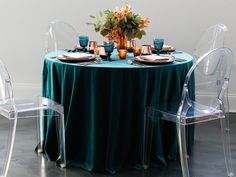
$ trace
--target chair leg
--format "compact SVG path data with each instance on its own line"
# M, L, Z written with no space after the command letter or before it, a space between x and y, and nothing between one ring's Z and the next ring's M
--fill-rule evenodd
M11 159L13 150L14 143L15 139L15 135L17 122L17 118L15 116L14 120L10 120L10 127L8 139L8 148L6 156L6 162L3 169L2 174L3 172L3 177L6 177L9 169Z
M225 163L228 177L232 177L234 176L233 171L231 155L230 144L229 123L228 125L229 118L227 114L225 118L226 119L222 119L220 120L221 122L221 130L222 140L224 155L225 159Z
M60 167L62 168L66 167L66 157L65 140L65 133L64 118L64 114L60 114L59 112L59 116L56 116L56 125L57 129L58 145L58 149L60 156L61 160L60 163Z
M39 153L43 153L44 151L43 144L44 140L43 127L43 119L44 115L43 117L44 110L40 110L38 111L39 115L39 117L38 115L36 119L37 123L36 121L37 133L37 144L38 142L37 151Z
M147 169L149 167L150 163L151 150L152 142L153 128L153 124L151 118L150 112L150 108L146 108L145 112L144 117L143 140L143 155L142 164L144 169Z
M182 125L178 123L176 124L177 126L178 137L179 147L179 152L181 164L182 171L183 177L190 177L189 172L188 163L187 159L188 157L186 145L186 132L185 128L186 129L185 125Z

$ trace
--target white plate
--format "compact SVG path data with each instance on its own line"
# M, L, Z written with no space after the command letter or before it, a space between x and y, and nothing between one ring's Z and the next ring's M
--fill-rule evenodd
M138 57L135 57L135 60L142 63L157 64L161 64L172 63L174 60L174 58L168 56L164 56L150 55L144 55L146 56L141 56L141 59L138 55Z

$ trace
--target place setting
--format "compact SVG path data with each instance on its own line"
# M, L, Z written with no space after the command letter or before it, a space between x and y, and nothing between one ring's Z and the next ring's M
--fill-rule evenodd
M153 47L150 45L142 45L139 55L136 53L134 53L134 61L140 63L148 65L166 64L171 63L174 61L174 57L173 57L170 55L161 55L161 51L163 50L164 43L164 39L159 38L155 38L153 41ZM155 50L155 53L152 52ZM171 48L173 48L172 46Z
M164 43L165 40L162 38L156 38L154 39L153 40L153 45L148 45L150 44L144 45L142 45L141 48L134 48L134 52L133 50L134 56L134 62L137 64L148 65L152 65L169 64L175 62L186 62L186 59L181 58L178 54L183 54L183 52L181 51L177 51L176 48L170 45Z
M84 35L80 35L79 37L78 35L78 44L76 44L74 48L69 50L67 49L65 49L66 53L65 53L51 57L49 58L55 58L62 62L71 63L76 63L80 65L84 65L97 64L101 63L101 59L97 59L97 54L98 54L96 50L98 46L96 41L89 41L89 37Z

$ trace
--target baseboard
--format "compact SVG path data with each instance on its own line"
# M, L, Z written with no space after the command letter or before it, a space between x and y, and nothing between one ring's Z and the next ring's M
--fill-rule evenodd
M236 113L236 94L229 94L230 110L230 112L232 112Z
M230 107L229 108L230 110L229 111L233 113L236 113L236 94L228 94L229 101ZM199 93L198 96L201 100L203 100L210 94L206 93Z

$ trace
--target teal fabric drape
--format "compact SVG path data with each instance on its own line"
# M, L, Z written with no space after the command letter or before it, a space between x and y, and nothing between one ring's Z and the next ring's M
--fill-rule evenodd
M50 98L64 105L65 111L66 146L67 166L74 166L83 168L89 171L106 171L113 174L123 167L141 167L142 160L144 111L146 106L157 105L162 102L181 99L181 92L185 77L192 64L192 57L186 53L178 54L178 57L188 60L185 62L174 62L170 64L151 66L137 66L127 64L126 60L119 60L114 53L111 58L118 60L112 62L104 61L100 64L81 66L77 64L60 62L60 61L49 58L56 53L49 53L45 58L42 76L43 92L43 96ZM156 147L152 158L155 161L165 164L168 158L176 158L177 154L177 141L175 124L164 122L160 129L155 129L155 139ZM45 151L48 157L52 160L57 160L58 157L55 124L50 120L45 121ZM133 56L130 53L127 58L132 60ZM192 143L193 137L193 132L190 138Z

